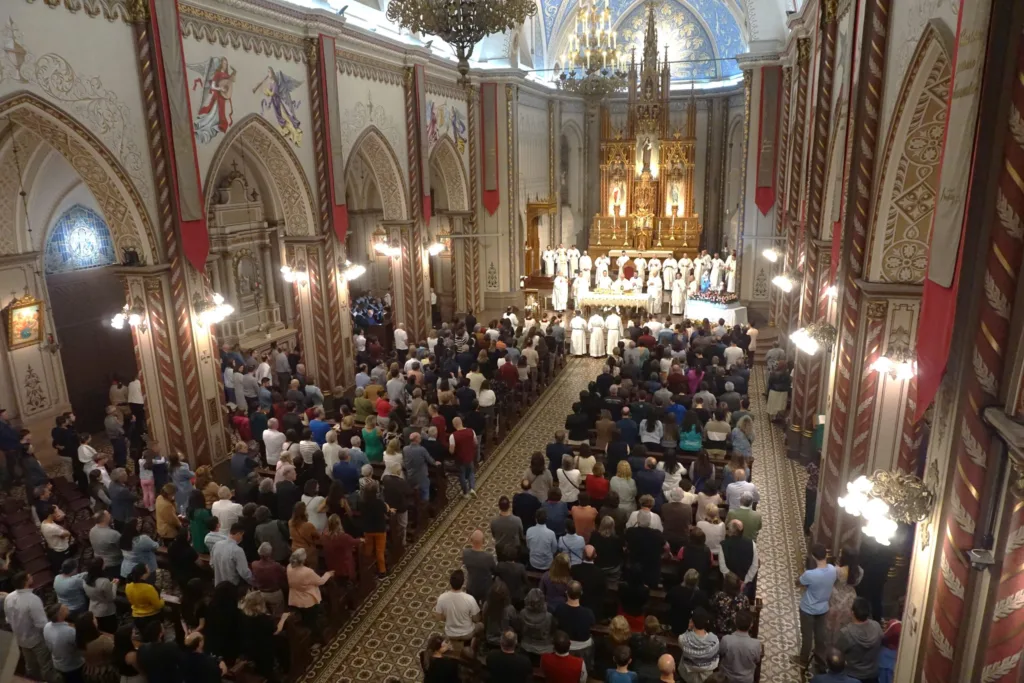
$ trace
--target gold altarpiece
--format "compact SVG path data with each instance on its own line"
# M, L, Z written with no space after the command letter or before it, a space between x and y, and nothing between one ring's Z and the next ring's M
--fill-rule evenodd
M669 117L670 71L667 57L659 59L653 9L649 7L643 59L638 72L634 54L628 74L629 90L627 122L624 128L614 128L607 105L602 106L600 121L601 134L600 179L601 212L594 216L589 235L589 250L593 255L619 251L666 252L693 257L698 253L702 227L694 206L693 191L696 143L696 107L692 94L687 103L682 125L673 131Z

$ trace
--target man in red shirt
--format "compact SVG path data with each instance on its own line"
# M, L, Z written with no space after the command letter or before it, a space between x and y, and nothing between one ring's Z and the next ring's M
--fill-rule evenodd
M569 636L563 631L557 631L553 638L554 652L543 654L541 658L541 668L547 683L587 683L587 670L583 659L579 657L569 654L570 648Z
M642 330L642 335L637 340L637 345L648 348L649 350L653 350L657 346L657 341L654 336L652 336L649 328L645 326Z
M428 406L428 413L430 420L430 425L435 427L437 431L436 440L443 445L445 451L449 450L448 441L447 423L444 416L440 415L438 407L435 403Z
M514 390L518 382L518 371L515 365L507 360L506 358L504 363L499 367L497 372L498 376L506 385L510 391Z
M452 422L454 431L449 438L449 449L459 469L458 474L464 497L476 496L475 485L475 462L478 452L478 443L476 432L472 429L463 427L462 419L456 416Z

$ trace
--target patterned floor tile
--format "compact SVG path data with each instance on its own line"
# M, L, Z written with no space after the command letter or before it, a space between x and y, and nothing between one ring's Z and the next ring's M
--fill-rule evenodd
M407 553L334 640L319 655L304 678L314 683L401 680L421 680L417 657L428 636L441 626L431 615L435 600L447 587L448 573L461 566L461 553L474 529L486 529L489 521L496 513L498 498L515 492L533 451L542 450L562 424L581 390L599 373L602 363L591 358L573 359L478 473L477 498L465 500L452 488L451 501L430 530ZM792 584L800 569L804 550L802 532L803 472L785 457L784 434L764 416L764 374L760 368L753 373L751 390L756 430L754 480L760 489L765 522L758 545L761 559L758 588L765 605L760 628L766 652L761 681L776 683L801 682L800 672L787 661L797 651L799 640L798 605L799 593Z

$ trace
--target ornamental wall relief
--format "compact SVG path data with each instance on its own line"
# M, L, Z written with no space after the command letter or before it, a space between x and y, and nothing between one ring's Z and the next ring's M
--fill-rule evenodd
M362 163L372 172L380 197L384 220L407 220L409 206L406 190L397 156L380 131L372 127L363 133L355 143L349 155L349 165L353 158L362 157ZM346 172L346 178L350 173Z
M923 282L927 271L927 257L932 219L936 205L951 69L949 52L944 40L935 27L929 23L921 39L901 89L883 159L884 171L875 202L876 211L872 235L872 255L871 278L885 282L917 284Z
M350 155L359 136L369 127L375 127L388 140L401 140L404 135L404 131L388 114L384 107L375 105L372 98L372 93L367 91L367 102L358 102L353 106L343 111L341 115L341 135L346 157Z

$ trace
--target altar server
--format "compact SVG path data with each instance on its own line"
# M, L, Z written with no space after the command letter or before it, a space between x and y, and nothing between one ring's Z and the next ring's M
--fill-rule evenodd
M698 284L698 288L699 288L705 265L704 258L706 255L706 251L702 251L694 260L693 265L694 272L693 273L694 279Z
M600 280L602 274L606 275L609 273L611 261L607 255L603 255L594 260L594 264L596 271L596 277Z
M648 279L652 276L656 274L660 274L662 269L662 263L660 259L656 257L649 259L647 265L647 275Z
M650 311L653 315L657 315L661 313L664 293L662 279L659 274L652 274L647 283L648 290L647 291L650 302Z
M574 245L566 251L569 264L569 273L575 274L579 269L579 264L581 256L580 252L577 247Z
M555 278L553 285L552 300L552 306L555 311L561 312L566 309L568 301L568 279L559 273Z
M588 286L591 281L593 265L593 261L588 252L585 250L579 260L579 269L583 276L587 279Z
M555 253L548 247L542 254L542 260L544 267L544 275L547 277L553 277L555 274Z
M620 255L616 260L616 264L620 275L623 271L624 267L628 264L630 260L625 250L623 250Z
M571 333L570 340L570 348L572 355L577 356L587 355L587 321L584 319L580 310L576 310L575 315L570 323L570 329Z
M710 285L711 291L718 292L721 290L722 284L724 261L720 258L718 253L715 253L711 262Z
M735 250L732 250L727 257L725 262L726 276L726 291L729 293L735 293L736 289L736 277L737 263Z
M634 259L634 264L636 272L636 276L639 278L641 282L645 281L647 269L647 260L641 255Z
M606 352L605 344L604 325L604 319L599 313L595 312L590 318L587 325L590 333L589 348L589 353L591 357L599 358L604 356Z
M613 352L618 346L620 339L624 332L621 318L615 309L609 309L608 315L605 319L605 326L607 338L606 345L608 355L612 355Z
M572 292L574 304L576 307L580 306L580 299L588 293L589 293L590 285L589 279L581 271L574 279L572 285Z
M686 276L684 275L675 279L672 285L671 302L671 311L672 315L684 315L686 296Z
M692 271L693 263L685 253L682 258L678 260L678 266L677 279L680 278L684 280L684 286L688 285Z
M671 255L662 263L662 271L663 287L665 291L671 291L673 282L677 275L677 269L678 265L676 259Z

